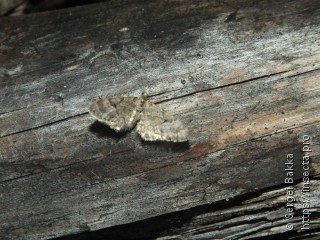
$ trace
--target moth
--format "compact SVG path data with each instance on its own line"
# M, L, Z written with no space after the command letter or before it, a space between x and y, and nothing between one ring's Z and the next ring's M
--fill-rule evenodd
M101 98L91 104L89 110L90 114L99 121L106 124L117 132L129 131L137 125L136 129L143 140L150 141L162 141L183 142L188 141L188 130L179 119L174 118L170 113L147 100L145 96L140 97Z

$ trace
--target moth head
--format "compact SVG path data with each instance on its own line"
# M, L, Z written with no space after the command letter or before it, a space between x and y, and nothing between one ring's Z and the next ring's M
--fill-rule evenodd
M141 96L144 101L146 101L148 96L147 95L145 92L142 92Z

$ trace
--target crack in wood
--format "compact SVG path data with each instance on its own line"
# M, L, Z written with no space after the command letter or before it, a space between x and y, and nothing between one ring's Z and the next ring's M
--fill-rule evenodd
M10 136L19 134L34 130L49 126L51 126L55 124L63 122L74 118L88 114L90 113L88 112L84 112L86 113L82 113L74 115L61 119L48 123L37 126L30 128L15 132L5 135L1 136L0 139L3 138Z
M159 101L157 101L157 103L161 103L170 101L194 95L198 93L207 92L214 91L212 90L222 89L233 86L243 84L254 81L258 80L262 80L266 78L284 73L290 72L292 70L288 70L284 71L281 71L276 73L265 75L264 75L258 77L252 78L238 82L227 84L220 86L209 88L199 90L186 94L175 97L172 97L172 98ZM309 72L308 70L306 73ZM281 77L279 80L282 79Z

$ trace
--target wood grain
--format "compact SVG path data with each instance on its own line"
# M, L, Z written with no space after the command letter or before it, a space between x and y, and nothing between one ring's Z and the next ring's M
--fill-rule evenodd
M117 1L44 13L0 19L0 173L0 235L7 239L44 239L125 224L206 205L212 206L228 199L285 188L287 154L294 154L294 183L297 187L304 171L302 165L304 137L309 135L311 152L310 171L313 181L310 190L313 199L319 196L320 82L320 31L320 4L317 0L271 1L198 1L194 2L170 1ZM144 92L148 94L148 99L167 109L188 126L191 138L188 144L150 143L142 141L134 131L127 134L117 134L105 126L98 123L88 114L88 108L93 99L99 96L140 96ZM249 237L262 236L266 233L299 233L298 229L286 231L287 218L278 216L276 229L269 218L267 227L258 227L253 231L254 221L228 232L234 224L241 224L241 218L228 223L228 211L216 209L215 215L222 213L219 227L227 230L220 235L227 239L245 239L246 234L236 234L235 231L247 231ZM211 239L218 235L215 224L201 239ZM313 233L320 232L319 215L313 214ZM262 200L255 216L266 216L264 210L269 203ZM272 204L280 203L278 211L285 211L282 198L276 198ZM184 232L183 227L177 233L184 237L197 238ZM315 201L311 208L314 213L319 212L319 204ZM250 205L244 204L244 214L250 215ZM198 232L200 221L190 225ZM300 213L297 209L296 223Z

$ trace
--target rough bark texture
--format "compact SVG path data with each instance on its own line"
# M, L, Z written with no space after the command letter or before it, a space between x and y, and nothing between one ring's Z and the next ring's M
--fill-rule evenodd
M269 1L136 1L118 1L12 18L1 18L0 25L0 213L0 236L4 239L45 239L110 227L103 232L104 236L141 238L186 239L249 239L253 237L282 234L293 239L313 239L320 233L319 212L320 185L318 179L320 171L319 154L320 128L320 2L316 0ZM142 142L134 131L124 134L116 134L107 127L94 121L88 114L88 105L97 96L140 96L144 91L150 100L169 110L189 127L190 142L179 144ZM302 230L302 217L306 215L309 210L310 230ZM292 220L285 217L292 197L295 197ZM303 206L305 194L310 197L310 207ZM285 178L294 179L294 183L285 183ZM290 231L287 224L291 224L295 227ZM308 185L307 176L313 180Z

